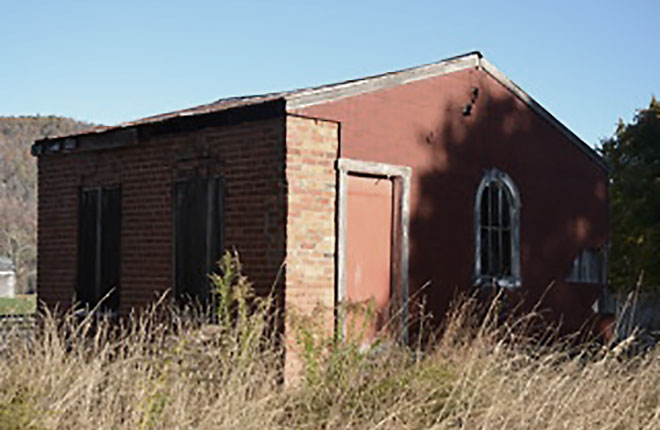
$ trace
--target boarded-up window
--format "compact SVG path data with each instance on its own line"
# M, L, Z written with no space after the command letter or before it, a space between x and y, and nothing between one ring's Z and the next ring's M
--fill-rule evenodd
M83 189L80 194L79 207L79 229L77 297L79 302L90 309L95 308L103 298L100 308L101 311L116 314L119 308L120 258L121 228L121 189L117 187L97 187Z
M217 177L195 177L177 181L174 186L175 236L175 291L178 299L206 301L209 296L210 286L208 274L215 269L223 248L223 216L222 181Z
M570 271L565 280L569 282L595 284L604 284L606 277L606 256L605 252L594 249L582 249L575 258L572 263Z

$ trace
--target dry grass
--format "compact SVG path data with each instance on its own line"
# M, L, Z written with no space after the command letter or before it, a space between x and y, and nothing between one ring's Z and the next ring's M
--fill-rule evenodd
M226 302L232 306L233 323L208 326L192 313L167 310L162 303L119 328L90 319L80 322L69 316L63 319L43 315L41 330L30 341L10 335L0 356L0 429L259 429L563 429L660 429L660 357L655 349L642 356L625 357L607 348L578 349L532 342L521 335L530 317L497 324L487 315L477 321L474 301L464 300L451 315L445 331L430 349L423 352L383 343L365 352L349 342L315 341L313 336L301 337L306 353L306 372L297 386L280 385L281 352L277 338L268 333L267 301L251 310L240 307L250 295L246 288Z

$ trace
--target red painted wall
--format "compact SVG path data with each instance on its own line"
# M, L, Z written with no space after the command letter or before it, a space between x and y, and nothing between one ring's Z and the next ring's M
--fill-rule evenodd
M593 314L590 307L601 289L592 285L567 285L562 281L579 249L586 247L601 248L607 243L607 173L556 129L487 73L476 68L462 71L302 109L297 113L341 122L340 151L342 157L408 166L412 167L410 276L412 292L430 280L425 292L428 307L439 320L456 292L469 290L474 261L474 239L473 214L475 193L486 169L495 167L507 173L515 182L521 194L521 261L523 286L518 291L529 308L542 299L542 307L554 321L561 321L566 330L578 329ZM480 90L470 116L462 116L462 109L469 101L474 87Z

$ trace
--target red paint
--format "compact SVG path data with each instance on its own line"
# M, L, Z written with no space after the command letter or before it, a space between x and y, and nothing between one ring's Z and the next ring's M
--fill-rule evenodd
M347 330L366 339L372 337L387 322L390 298L392 219L393 186L391 181L385 178L364 177L348 175L347 182L347 217L346 252L347 256L346 285L350 316L347 322Z
M542 300L541 307L552 321L561 322L567 330L579 329L592 314L591 305L598 295L601 287L592 285L569 285L563 282L573 259L583 247L604 247L608 241L607 182L607 173L565 136L483 70L471 69L302 109L302 114L341 122L340 156L354 159L412 166L410 276L411 295L423 284L431 282L425 290L427 308L440 320L457 291L470 291L473 272L474 254L473 208L476 189L486 169L495 167L508 174L515 182L521 193L521 261L523 286L517 292L530 308ZM469 116L462 116L463 106L469 101L474 87L479 88L479 95Z
M516 291L530 309L539 302L550 320L562 323L567 330L576 330L592 319L591 305L601 291L597 285L570 285L563 280L580 249L604 247L608 242L607 173L564 135L483 70L470 69L301 109L295 113L339 122L340 157L412 167L410 210L410 291L413 298L421 285L431 282L423 292L428 309L440 320L457 291L470 291L474 264L474 196L486 169L496 168L508 174L519 188L522 203L520 232L522 287ZM107 150L43 156L39 158L39 233L38 294L49 305L70 303L76 281L78 191L81 186L122 184L122 248L121 313L150 302L156 292L172 287L172 244L171 187L178 174L221 174L226 182L226 244L240 251L247 274L261 292L269 291L275 279L286 284L285 303L311 309L318 303L334 302L334 246L336 127L288 116L227 126L212 126L192 132L176 132L176 123L171 130L154 137L141 137L139 144ZM355 298L378 297L385 290L350 287ZM368 209L356 209L356 218L369 227L376 215ZM468 117L462 111L472 97L474 87L480 90ZM387 252L387 245L372 245L371 252ZM284 281L278 277L285 261Z

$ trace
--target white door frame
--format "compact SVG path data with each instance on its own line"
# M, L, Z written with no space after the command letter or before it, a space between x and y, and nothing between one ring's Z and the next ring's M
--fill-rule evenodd
M391 291L394 301L399 307L397 311L402 313L403 326L400 339L404 344L408 342L408 313L409 279L408 273L409 263L409 208L411 168L407 166L394 165L343 158L338 158L336 165L338 176L338 198L337 265L337 279L336 304L342 312L337 317L342 336L346 335L346 325L345 310L341 305L347 297L346 274L347 260L346 239L347 207L347 183L348 175L353 173L385 178L393 182L393 197L397 194L396 190L400 189L399 198L393 198L398 203L394 208L394 216L391 249L396 258L392 262ZM400 297L396 297L398 291L400 287Z

